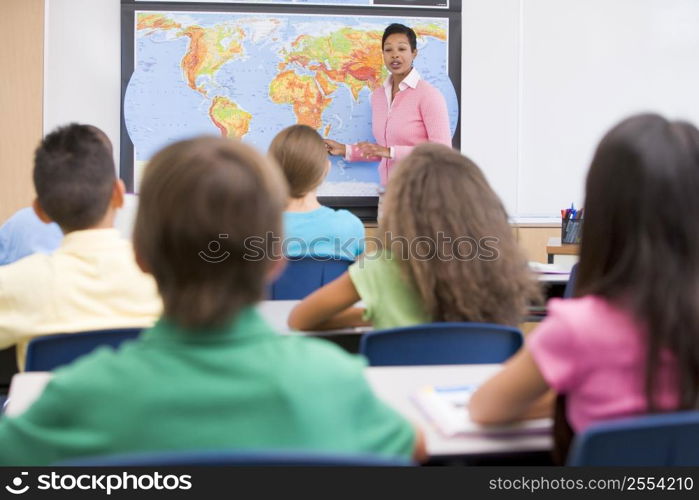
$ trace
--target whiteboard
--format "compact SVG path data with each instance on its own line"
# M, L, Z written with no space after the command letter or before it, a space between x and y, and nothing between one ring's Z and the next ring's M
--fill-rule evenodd
M599 139L613 124L634 113L650 111L658 112L670 118L683 118L699 125L699 0L522 0L520 98L520 156L518 165L516 211L519 216L554 216L573 201L578 206L583 203L585 175Z
M584 178L595 147L604 132L619 120L635 112L656 111L673 118L682 118L699 123L699 0L463 0L462 7L461 150L481 167L513 217L554 220L562 207L583 202ZM92 123L104 129L113 140L117 159L120 124L120 0L46 0L44 131L72 121Z

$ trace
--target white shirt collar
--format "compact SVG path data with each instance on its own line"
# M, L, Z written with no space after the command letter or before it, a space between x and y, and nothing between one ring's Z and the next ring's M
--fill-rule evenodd
M403 91L409 87L414 89L416 88L421 77L418 71L414 68L412 68L408 75L399 83L399 91ZM391 95L392 89L392 75L389 75L384 82L384 86L386 98L390 110L392 103Z
M409 73L399 84L399 90L403 90L408 87L416 88L421 77L417 69L413 67ZM384 87L390 90L392 85L392 75L389 75L384 82Z

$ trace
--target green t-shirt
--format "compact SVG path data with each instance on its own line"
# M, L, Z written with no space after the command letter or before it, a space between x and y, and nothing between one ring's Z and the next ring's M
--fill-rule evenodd
M252 307L242 311L230 327L217 330L184 330L163 319L136 341L126 343L117 351L103 348L58 371L36 403L19 417L0 419L0 465L42 465L73 457L142 451L240 449L278 449L375 454L409 457L414 449L414 432L411 425L374 395L363 374L364 361L323 340L277 335Z
M364 319L370 321L375 329L386 329L428 323L432 322L429 315L425 312L418 293L402 272L398 261L392 258L388 252L367 254L349 267L349 275L366 308Z

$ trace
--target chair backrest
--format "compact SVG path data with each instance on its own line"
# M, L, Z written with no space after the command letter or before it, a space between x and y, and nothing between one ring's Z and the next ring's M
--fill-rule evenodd
M617 420L593 425L575 438L568 457L567 465L580 466L699 466L699 411L689 411L654 415Z
M143 328L126 328L122 329L114 329L49 335L35 338L30 341L27 350L25 366L25 371L50 371L63 365L69 364L80 356L90 353L97 347L106 346L118 347L123 341L137 338L141 332Z
M428 365L457 364L501 363L514 354L521 346L523 342L522 334L517 328L485 323L435 323L366 333L361 339L360 352L368 358L370 366Z
M378 466L382 467L409 466L416 464L405 458L389 457L365 454L344 454L300 451L245 451L225 450L197 451L177 451L134 453L72 459L59 462L54 465L67 466L201 466Z
M270 300L293 300L302 299L314 291L335 279L345 272L352 262L344 259L304 257L306 258L289 258L285 269L276 281L270 286L268 295Z
M578 265L577 262L571 269L568 281L565 287L563 298L572 298L575 290L575 285Z

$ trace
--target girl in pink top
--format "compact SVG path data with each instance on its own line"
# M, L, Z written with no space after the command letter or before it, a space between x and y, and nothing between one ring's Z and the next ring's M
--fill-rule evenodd
M345 145L330 139L325 139L327 151L333 155L343 155L347 161L380 161L379 168L381 186L387 185L389 173L394 164L409 154L415 146L427 141L441 143L451 147L451 134L447 109L445 99L437 89L421 78L417 70L413 68L412 63L417 54L416 34L412 29L401 24L391 24L384 32L382 39L383 56L385 65L390 73L383 86L378 88L373 92L371 100L372 110L372 131L377 143L361 142L354 145Z
M535 412L531 408L550 389L565 397L565 415L574 432L581 432L595 422L647 413L696 408L699 401L699 230L699 130L687 122L670 122L660 116L647 114L632 117L615 126L600 142L587 177L584 227L575 296L572 300L551 300L547 319L528 337L526 346L505 365L504 369L479 389L470 401L471 418L485 424L505 423Z

